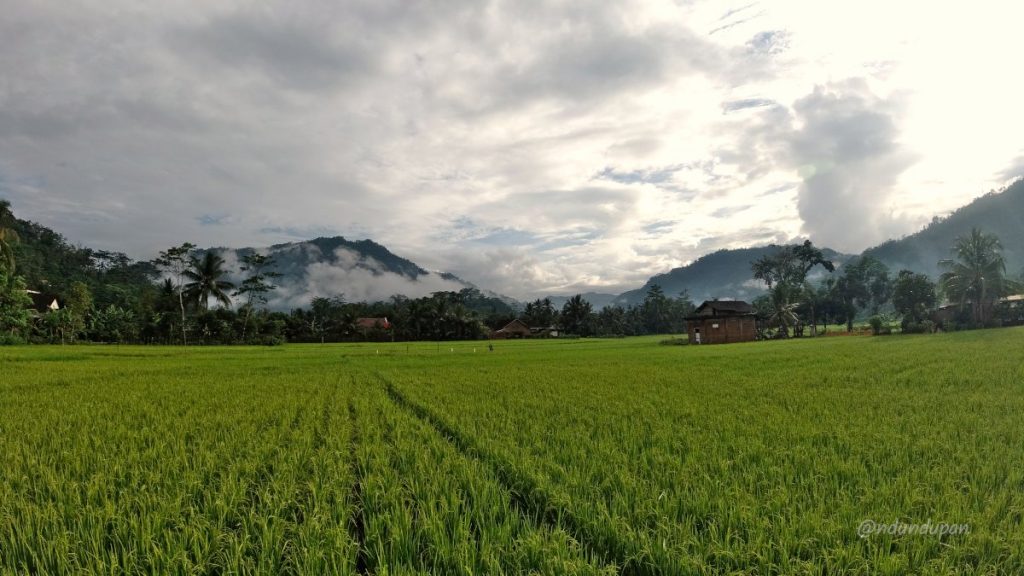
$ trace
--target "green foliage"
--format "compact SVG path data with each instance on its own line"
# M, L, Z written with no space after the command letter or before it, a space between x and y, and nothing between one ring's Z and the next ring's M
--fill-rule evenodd
M554 325L558 320L558 312L549 298L544 298L527 303L523 312L521 318L528 326L535 327L548 327Z
M874 315L869 318L868 323L872 330L872 334L876 336L881 335L886 335L891 334L892 330L890 326L889 318L883 315Z
M154 264L171 277L167 280L177 298L180 315L180 327L183 345L187 345L187 324L185 298L185 274L192 260L192 254L195 249L195 245L187 242L178 246L172 247L159 253L158 258L154 260Z
M4 335L6 343L19 343L25 339L31 316L30 309L33 302L26 291L24 280L18 276L10 277L5 270L0 269L0 335Z
M952 251L955 258L942 260L939 264L945 270L940 277L939 284L945 297L964 308L970 308L974 325L984 325L991 317L993 307L1000 297L1016 292L1016 285L1006 277L1006 265L1002 253L1002 246L998 237L975 228L967 235L958 237Z
M593 332L593 310L591 304L583 299L581 295L577 294L568 300L562 308L560 317L562 324L562 328L566 333L581 336L590 336Z
M92 314L89 329L94 339L101 342L120 343L135 341L138 335L138 327L133 311L111 305L104 309L97 310Z
M903 331L908 332L908 326L919 325L926 320L937 303L936 285L928 276L907 270L901 270L898 275L894 284L892 301L896 313L902 316Z
M205 251L201 258L190 256L189 265L182 273L182 277L192 281L183 286L185 297L202 310L208 310L210 297L214 299L224 307L230 307L232 302L228 292L235 287L233 283L222 279L226 276L226 272L223 268L224 259L212 251Z
M937 262L949 257L950 246L960 237L969 236L974 228L983 229L1001 239L1005 247L1004 254L1008 268L1015 271L1024 265L1024 179L1020 179L1000 192L993 192L978 198L947 216L935 218L931 224L919 232L896 240L891 240L864 252L864 256L871 256L884 262L895 269L910 269L936 279L944 270Z
M871 257L866 256L853 261L845 266L842 275L832 284L832 292L838 305L840 319L847 324L847 329L852 330L853 322L860 310L867 310L873 315L877 315L882 307L890 300L892 293L892 285L887 267L881 262Z

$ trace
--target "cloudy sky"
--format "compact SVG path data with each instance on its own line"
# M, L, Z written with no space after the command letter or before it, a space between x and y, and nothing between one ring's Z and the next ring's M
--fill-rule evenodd
M0 196L10 200L17 214L60 230L73 242L150 259L159 250L188 240L200 245L258 246L325 235L373 239L426 267L453 271L468 280L516 297L587 290L620 292L709 251L810 237L818 244L851 252L907 232L1024 172L1024 109L1015 42L1024 11L1015 3L981 0L968 3L752 1L341 0L243 3L209 1L145 3L134 0L0 0Z

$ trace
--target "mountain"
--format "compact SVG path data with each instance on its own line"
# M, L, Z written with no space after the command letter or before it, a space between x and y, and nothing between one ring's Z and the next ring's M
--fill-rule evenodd
M1024 275L1024 180L1019 180L1001 192L993 192L978 198L945 217L936 217L928 226L916 233L869 248L862 255L875 257L888 266L893 275L904 268L936 277L941 273L937 262L951 256L951 249L958 237L968 234L975 227L1000 237L1009 275ZM622 305L640 303L651 285L660 284L666 295L675 296L685 288L695 302L713 298L734 298L751 300L764 292L764 286L752 279L749 263L776 250L776 245L751 248L722 250L706 255L687 265L650 278L642 288L622 293L614 302ZM823 248L826 257L840 265L854 256ZM821 269L815 269L811 278L822 275Z
M765 292L764 285L752 278L751 263L761 257L775 252L780 247L773 245L760 247L720 250L701 257L689 264L652 277L641 288L623 293L614 302L623 305L641 303L650 286L658 284L667 296L676 297L684 290L688 291L691 299L697 303L714 298L750 300ZM822 248L826 258L840 264L850 259L850 255L842 254L827 248ZM811 279L823 273L819 268L811 271Z
M1019 180L1003 191L986 194L943 218L936 218L928 226L916 233L897 240L891 240L864 251L865 255L873 256L888 265L893 272L905 268L937 277L940 272L938 262L951 256L951 249L957 237L968 234L975 227L987 233L994 234L1001 240L1008 273L1018 275L1024 267L1024 180Z
M581 293L582 298L586 301L590 303L594 310L598 311L614 303L619 296L612 294L592 292ZM564 305L573 295L563 295L559 296L553 295L548 297L556 309L561 309Z
M425 296L437 291L458 291L475 286L449 273L430 272L409 260L396 255L383 246L370 240L350 240L339 236L318 238L308 241L279 244L264 248L210 248L225 259L225 269L232 271L230 279L236 283L241 280L240 262L242 257L257 252L274 257L275 265L269 269L282 275L273 282L279 287L270 294L269 307L278 311L307 306L314 297L341 297L350 302L372 302L386 300L397 294L413 298Z

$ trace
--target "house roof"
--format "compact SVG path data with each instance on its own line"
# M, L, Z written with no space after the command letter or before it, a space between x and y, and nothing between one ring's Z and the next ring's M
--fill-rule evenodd
M59 309L61 306L58 297L53 294L47 294L31 290L26 290L26 291L32 300L32 308L41 313Z
M525 323L518 319L514 319L496 332L530 332L530 327L525 324Z
M713 300L709 301L704 301L701 305L697 307L694 313L697 316L713 317L716 316L728 316L754 314L755 311L752 305L744 301L736 300Z
M391 325L386 317L365 317L356 319L356 326L363 329L373 329L378 328L389 329Z

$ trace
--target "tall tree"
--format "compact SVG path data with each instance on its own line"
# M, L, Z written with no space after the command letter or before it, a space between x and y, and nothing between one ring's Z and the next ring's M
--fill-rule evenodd
M802 303L811 313L812 328L814 324L814 313L816 309L813 302L807 303L808 299L814 300L815 292L805 290L808 275L814 267L820 266L829 272L836 270L834 264L825 258L824 253L808 239L803 244L780 247L774 254L766 255L751 263L751 269L754 279L764 281L769 290L769 299L764 300L775 313L769 313L770 317L776 319L772 323L778 326L781 333L788 334L789 326L798 324L796 310Z
M764 281L770 291L777 284L788 284L792 287L802 285L810 272L815 266L821 266L831 273L835 270L834 264L825 258L823 252L812 244L811 240L806 240L802 245L782 246L773 254L765 255L751 263L751 269L754 279Z
M242 296L246 298L242 335L242 340L244 341L253 309L255 305L264 306L268 300L268 293L278 288L270 280L281 277L280 273L268 269L275 264L273 257L256 253L243 256L241 270L249 274L241 283L234 296Z
M778 327L780 337L787 338L789 334L789 329L797 324L800 320L796 312L798 306L790 292L793 288L788 284L778 284L769 294L765 302L768 308L764 311L767 317L766 321L770 325Z
M0 268L5 268L9 275L13 275L15 271L15 258L13 244L19 240L19 236L13 227L14 219L9 202L5 200L0 200Z
M523 321L531 326L540 326L547 327L553 325L557 320L558 313L553 304L549 298L545 298L536 300L527 304L523 314Z
M918 325L928 317L928 312L935 306L937 301L935 285L927 275L915 273L909 270L901 270L898 275L894 284L893 297L893 304L896 312L902 316L901 327L905 330L912 325Z
M672 307L670 301L659 284L651 284L641 306L641 311L644 321L645 332L652 334L663 334L670 333L672 320Z
M566 333L589 337L591 326L592 305L579 294L569 298L563 306L561 313L561 319L563 327Z
M223 279L227 272L223 269L224 259L212 251L206 251L202 258L190 257L190 267L183 271L183 276L192 281L185 285L185 291L197 304L203 310L209 310L209 301L211 296L225 307L230 307L232 302L228 291L234 288L234 284Z
M184 299L184 273L188 268L192 252L196 247L192 244L186 242L179 246L171 248L160 253L154 264L170 275L176 293L180 311L182 339L183 345L187 346L186 313Z
M1006 276L1006 267L1002 252L1002 246L997 236L974 229L967 235L958 237L952 250L954 258L940 261L939 265L946 270L940 275L940 287L947 298L958 303L961 309L969 305L971 309L972 319L977 324L984 323L990 315L994 303L1016 286Z
M879 310L891 297L892 285L885 264L870 256L865 256L844 266L843 274L833 284L833 296L840 304L840 314L847 325L847 330L852 331L858 309L869 309L873 314L877 314Z

